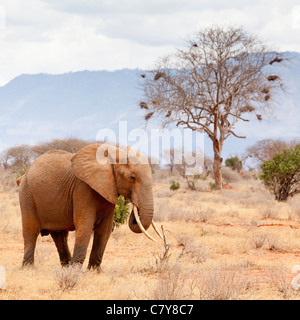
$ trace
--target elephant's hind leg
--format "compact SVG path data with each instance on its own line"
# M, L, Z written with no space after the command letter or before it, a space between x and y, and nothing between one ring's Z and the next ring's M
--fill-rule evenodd
M24 241L24 254L22 266L28 266L33 265L34 261L34 254L36 243L37 238L39 233L34 231L30 232L27 232L29 231L23 233Z
M71 253L70 253L67 241L68 237L68 231L64 230L65 231L51 232L51 237L52 237L54 241L59 254L60 260L62 266L66 266L70 263L71 257Z
M23 237L24 239L24 254L22 266L26 266L34 264L34 254L36 243L36 241L40 231L40 227L37 218L36 220L35 207L32 198L30 194L24 192L20 196L20 200L22 216Z

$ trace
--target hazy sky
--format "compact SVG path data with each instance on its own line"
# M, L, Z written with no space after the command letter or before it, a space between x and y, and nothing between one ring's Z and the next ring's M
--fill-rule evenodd
M170 52L176 47L184 45L183 39L197 30L213 24L228 24L241 25L272 45L278 50L300 51L300 5L299 0L250 0L229 0L223 1L209 0L27 0L0 0L0 85L4 85L8 81L22 73L61 73L86 69L91 70L113 70L123 68L150 68L157 58Z

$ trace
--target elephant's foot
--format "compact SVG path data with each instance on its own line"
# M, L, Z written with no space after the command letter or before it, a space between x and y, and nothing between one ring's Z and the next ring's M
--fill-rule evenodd
M84 261L86 256L87 248L88 247L84 246L75 245L73 256L71 259L70 264L73 265L79 264L82 265Z
M93 264L89 263L88 268L88 269L92 271L96 271L97 273L101 273L102 271L100 264Z
M27 250L26 250L24 254L22 265L24 267L29 267L34 265L34 254L35 248L31 248Z

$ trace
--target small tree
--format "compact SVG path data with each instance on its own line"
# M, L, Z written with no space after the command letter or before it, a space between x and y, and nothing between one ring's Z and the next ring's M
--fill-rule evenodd
M242 162L237 156L233 157L232 157L225 160L225 165L233 170L238 171L236 172L240 172L242 168L243 167Z
M250 114L255 114L254 118L262 121L262 110L266 107L270 106L278 88L279 90L282 84L279 77L274 71L275 65L284 60L282 55L268 49L262 42L239 27L217 27L206 28L187 40L187 45L185 49L178 50L172 55L164 57L159 61L154 69L140 75L143 79L142 88L144 92L144 101L140 103L140 107L146 111L145 118L146 122L155 115L161 120L163 126L174 123L178 126L204 132L208 135L212 143L214 154L213 170L215 179L216 189L222 189L222 152L224 141L232 135L238 138L246 138L236 133L235 126L238 121L249 121Z
M293 197L295 194L300 193L300 144L293 149L284 149L281 153L277 153L271 160L265 160L261 165L262 173L259 178L264 182L265 186L275 195L275 199L281 201L285 201L289 197Z

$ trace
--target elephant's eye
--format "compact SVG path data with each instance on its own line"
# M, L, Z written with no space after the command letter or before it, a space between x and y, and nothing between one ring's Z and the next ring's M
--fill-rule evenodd
M135 175L131 175L130 178L133 183L136 179Z

